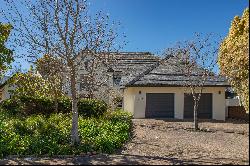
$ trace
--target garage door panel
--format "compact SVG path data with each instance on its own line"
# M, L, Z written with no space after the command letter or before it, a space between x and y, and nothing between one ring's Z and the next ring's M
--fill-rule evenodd
M198 118L205 119L212 119L212 93L203 93L199 102L198 109ZM194 103L192 95L186 94L184 96L184 118L193 118L193 111Z
M146 106L145 117L148 118L173 118L174 116L174 94L172 93L147 93L146 96Z

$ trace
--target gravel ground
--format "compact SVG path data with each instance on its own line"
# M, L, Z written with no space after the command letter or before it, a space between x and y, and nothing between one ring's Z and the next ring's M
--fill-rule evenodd
M231 120L225 123L217 121L207 121L200 122L200 127L203 131L197 132L192 131L192 122L168 120L140 119L136 119L132 121L134 125L133 134L133 138L126 144L124 148L113 155L107 155L103 154L91 156L81 156L60 158L56 157L52 158L22 158L10 157L0 161L0 164L47 164L65 164L69 165L78 164L115 164L119 165L126 164L161 164L165 165L174 164L203 164L219 165L222 164L240 164L249 165L249 124L241 121Z
M242 124L241 122L231 121L227 123L213 122L201 122L200 127L204 131L200 132L196 132L192 131L192 122L174 121L172 122L168 120L134 120L134 126L135 124L134 132L135 136L130 143L126 145L126 149L121 154L128 155L147 156L152 164L249 164L249 124Z

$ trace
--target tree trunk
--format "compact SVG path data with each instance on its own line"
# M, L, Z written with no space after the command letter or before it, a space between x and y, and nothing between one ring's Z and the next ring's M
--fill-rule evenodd
M198 109L197 104L195 101L194 108L194 129L196 132L199 128L198 127Z
M55 106L54 104L55 108L55 112L58 113L58 99L57 92L54 92L55 94L54 98L55 102Z
M76 86L75 71L76 70L72 69L71 74L71 86L72 102L72 121L71 138L71 142L74 146L75 145L80 143L80 141L78 133L78 110L77 105L76 90Z

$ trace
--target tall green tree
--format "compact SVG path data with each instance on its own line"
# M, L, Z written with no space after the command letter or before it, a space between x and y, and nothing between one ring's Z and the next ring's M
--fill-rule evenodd
M246 111L249 111L249 7L243 13L242 17L235 16L231 24L228 36L224 40L221 44L220 49L218 61L221 73L222 74L228 77L230 83L234 89L240 97L244 107L245 107Z
M8 68L9 68L12 61L14 60L13 55L13 51L7 48L6 48L5 44L10 34L12 27L10 24L4 24L0 22L0 78L4 73Z
M14 74L9 81L12 86L13 84L16 88L12 92L13 97L17 99L24 96L41 97L41 98L46 97L51 97L52 92L50 91L50 87L47 81L42 78L42 77L35 73L35 71L32 67L27 73L21 73L19 72Z

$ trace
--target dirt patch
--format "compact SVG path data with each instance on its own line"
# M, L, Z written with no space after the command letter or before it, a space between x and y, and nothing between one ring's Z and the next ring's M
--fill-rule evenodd
M146 119L142 120L134 120L134 134L135 136L129 144L128 143L122 153L122 154L137 155L153 157L162 157L162 160L157 162L159 164L167 162L172 162L169 164L241 164L249 164L249 124L245 123L238 123L230 121L225 123L212 121L202 122L200 124L201 131L195 132L192 130L193 122L179 121L160 120Z

